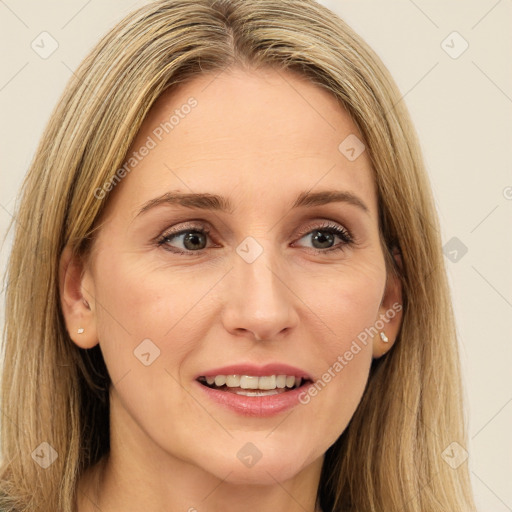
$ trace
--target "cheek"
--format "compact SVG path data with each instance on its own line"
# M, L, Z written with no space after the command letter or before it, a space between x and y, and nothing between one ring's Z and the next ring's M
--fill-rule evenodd
M322 320L316 322L319 342L316 346L316 359L324 364L318 368L316 384L301 396L301 401L311 414L317 418L318 424L326 426L322 432L326 439L318 442L333 442L347 426L359 403L366 385L372 358L374 326L378 319L379 309L385 284L385 271L382 263L377 258L378 264L371 263L344 269L335 275L308 280L309 286L308 303L313 315ZM316 333L310 333L314 339Z
M123 256L115 257L111 254L97 262L97 277L95 285L98 335L102 353L118 399L133 420L142 428L165 423L168 429L174 431L180 416L176 416L175 411L189 415L201 413L195 403L187 399L187 394L183 392L179 368L190 352L197 349L197 328L187 323L189 313L207 292L216 280L204 273L200 279L193 273L181 273L162 270L141 262L137 257Z
M324 354L328 356L330 361L336 356L349 349L352 341L362 332L373 325L378 318L379 307L384 293L386 277L384 262L381 254L378 253L357 264L348 264L327 272L320 270L316 274L310 273L306 277L297 279L297 286L298 294L307 305L311 312L311 317L318 317L317 326L321 331L321 348Z
M156 389L162 384L157 382L158 376L168 379L165 368L181 381L181 366L191 352L200 350L200 345L211 325L212 319L208 294L220 277L213 272L179 271L158 267L154 263L136 255L124 254L110 254L98 260L95 285L98 335L102 352L111 378L114 383L130 372L131 379L140 379L144 386Z
M104 334L103 338L110 340L109 335L121 330L130 334L133 341L142 336L147 338L150 334L159 339L164 337L186 314L215 281L203 273L199 279L194 272L179 272L157 268L149 259L149 263L145 262L143 256L124 254L118 258L111 256L100 261L97 266L97 275L95 288L97 292L99 328Z

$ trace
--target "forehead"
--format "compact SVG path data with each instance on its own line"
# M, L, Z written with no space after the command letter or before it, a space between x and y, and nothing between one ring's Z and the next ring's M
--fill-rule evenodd
M355 159L347 158L346 147L361 144L355 148L358 152L364 148L359 130L351 118L332 94L295 73L270 69L245 71L231 68L219 74L204 74L163 94L151 108L127 154L127 165L131 170L118 186L114 198L128 203L132 210L145 201L168 190L180 190L184 192L206 192L227 195L236 191L239 201L247 205L257 198L261 208L262 202L294 197L305 190L334 188L348 190L363 196L370 209L376 210L376 199L371 166L365 150Z

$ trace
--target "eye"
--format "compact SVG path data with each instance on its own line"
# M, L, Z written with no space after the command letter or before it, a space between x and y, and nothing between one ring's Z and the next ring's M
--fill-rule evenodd
M169 231L163 234L157 241L157 245L171 252L187 255L200 254L208 248L208 240L210 237L210 229L207 225L197 224L193 224ZM309 227L303 231L299 241L310 239L311 244L310 248L317 253L324 253L332 251L342 250L346 247L355 243L353 238L347 230L339 225L327 222L321 225L317 225L312 229ZM303 246L296 241L293 245ZM336 243L336 238L341 241Z
M200 252L207 248L209 234L210 230L207 226L201 225L194 225L189 227L183 228L177 231L166 232L157 241L158 246L164 246L165 249L170 251L183 254L193 252Z
M349 232L344 228L335 224L327 223L316 227L300 238L300 240L305 240L310 239L312 247L315 251L324 253L330 251L343 250L346 246L355 243ZM337 245L336 242L337 238L341 240Z

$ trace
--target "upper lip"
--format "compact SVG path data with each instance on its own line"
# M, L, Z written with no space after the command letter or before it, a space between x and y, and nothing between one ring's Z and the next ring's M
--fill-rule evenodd
M305 371L299 368L287 364L277 363L270 363L263 365L256 365L249 363L240 364L225 366L207 370L196 376L196 379L200 377L213 377L219 375L237 375L260 376L283 375L299 377L308 380L312 380L312 377Z

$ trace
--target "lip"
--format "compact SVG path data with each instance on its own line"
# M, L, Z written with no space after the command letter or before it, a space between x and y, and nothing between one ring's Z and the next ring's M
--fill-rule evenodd
M207 370L203 373L196 375L196 379L202 376L207 377L214 377L218 375L239 375L260 376L283 375L299 377L305 380L314 380L308 373L301 369L290 365L278 363L271 363L260 366L248 363L243 363L241 364L233 365Z
M273 416L299 405L299 395L306 391L313 382L306 383L297 388L276 395L252 397L237 394L225 391L222 391L205 386L198 381L194 381L194 385L198 386L201 391L211 400L221 406L231 411L244 416L263 418Z
M222 407L241 415L260 418L273 416L299 405L299 396L313 383L313 379L306 371L286 364L272 363L260 366L248 363L221 367L209 370L197 375L194 383L208 398ZM208 387L196 380L200 377L213 377L217 375L243 375L258 376L283 375L299 377L310 382L305 382L298 388L274 395L253 397L241 395Z

